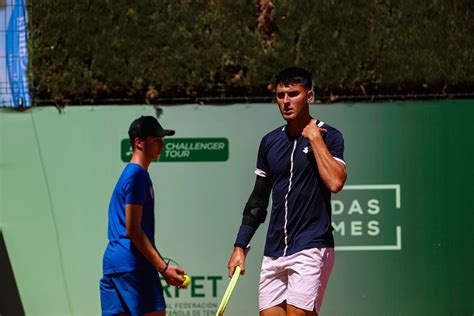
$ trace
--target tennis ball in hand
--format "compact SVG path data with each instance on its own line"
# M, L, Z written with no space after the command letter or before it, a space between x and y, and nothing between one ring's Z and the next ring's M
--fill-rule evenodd
M187 287L189 286L190 282L190 277L187 275L181 275L184 279L183 284L182 282L181 286L186 288Z

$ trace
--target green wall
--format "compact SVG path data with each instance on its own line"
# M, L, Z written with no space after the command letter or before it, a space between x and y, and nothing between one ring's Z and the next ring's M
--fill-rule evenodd
M474 219L471 198L474 192L472 161L474 157L471 120L474 115L474 100L457 101L313 105L311 111L318 118L340 129L344 133L349 177L344 191L333 196L335 213L333 217L337 246L336 261L321 315L471 315L474 311L473 232L470 224ZM145 106L120 106L90 107L66 107L61 115L55 108L36 108L22 113L5 111L0 113L0 225L26 315L98 315L100 310L98 281L101 276L101 261L107 238L107 206L114 185L123 167L121 144L133 119L142 114L154 115L154 108ZM184 290L167 289L168 315L213 315L227 284L226 266L240 221L242 209L253 185L256 154L261 136L283 123L276 106L268 103L225 106L202 106L194 105L162 107L161 124L176 129L178 138L224 138L228 140L229 157L226 161L181 162L158 162L149 167L156 193L156 235L159 251L183 266L193 280L191 288ZM266 228L265 224L254 237L246 274L239 282L226 315L256 315L258 278Z

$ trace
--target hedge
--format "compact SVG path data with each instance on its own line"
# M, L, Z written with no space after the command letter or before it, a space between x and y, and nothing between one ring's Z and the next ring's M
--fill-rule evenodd
M275 72L287 66L296 65L309 69L313 74L317 94L321 96L368 95L444 94L473 92L474 74L474 2L469 0L398 1L382 0L364 1L214 0L201 1L117 0L72 1L66 0L42 0L29 2L30 60L29 74L34 99L50 101L59 104L89 102L99 103L111 100L152 103L194 98L271 97Z

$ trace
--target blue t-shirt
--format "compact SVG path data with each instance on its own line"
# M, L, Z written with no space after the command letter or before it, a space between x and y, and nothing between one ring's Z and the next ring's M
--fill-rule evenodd
M152 267L151 265L132 243L130 238L126 234L126 219L125 208L126 204L137 204L143 206L141 226L144 232L154 247L155 246L154 235L154 227L155 223L154 214L154 195L152 183L149 175L146 169L135 163L129 163L123 171L115 187L110 201L108 213L108 238L109 242L103 257L103 273L108 274L126 272L148 267Z
M256 174L263 177L272 177L272 208L264 252L265 256L276 257L287 256L305 249L320 247L334 247L334 243L331 222L331 194L322 181L319 174L317 164L309 142L301 135L292 139L286 131L286 126L282 126L265 135L261 141L258 154ZM324 142L335 159L345 164L343 156L344 142L342 134L336 129L320 121L317 121L318 126L327 130L323 137Z

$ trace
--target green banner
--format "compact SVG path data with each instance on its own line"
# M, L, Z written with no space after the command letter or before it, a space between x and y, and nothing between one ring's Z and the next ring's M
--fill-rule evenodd
M401 204L401 189L400 184L374 184L370 185L346 185L341 193L334 195L331 202L332 210L332 223L336 244L336 250L357 251L380 250L401 250L402 248Z
M225 138L164 138L164 146L159 158L157 161L164 162L212 162L227 161L229 157L229 141ZM123 162L129 162L132 154L132 148L128 139L123 139L121 142L121 158Z
M472 136L473 100L393 103L310 105L313 116L340 130L344 134L348 179L343 191L332 195L332 219L336 248L336 258L320 315L343 316L367 316L474 315L474 272L473 203L474 181L474 141ZM41 107L22 112L0 112L0 228L25 315L100 315L99 281L102 276L102 258L107 242L107 213L110 196L131 153L127 132L130 123L141 115L156 115L152 106L109 106L105 107L67 106L60 115L55 107ZM227 264L242 217L242 211L255 183L255 167L260 140L267 133L285 124L275 104L242 104L222 107L189 105L164 107L159 120L162 125L174 129L179 137L167 137L159 161L147 168L155 191L155 209L156 245L161 254L182 267L191 278L190 288L176 289L163 283L168 316L201 316L214 315L228 283ZM226 316L257 316L259 276L269 215L252 239L251 248L246 260L246 272L237 285L226 311ZM3 276L0 272L0 296L2 292Z

